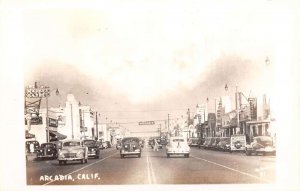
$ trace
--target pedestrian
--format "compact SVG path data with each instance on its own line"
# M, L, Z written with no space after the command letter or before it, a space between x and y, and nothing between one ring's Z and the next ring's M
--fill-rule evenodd
M154 139L154 151L158 151L158 143L156 139Z

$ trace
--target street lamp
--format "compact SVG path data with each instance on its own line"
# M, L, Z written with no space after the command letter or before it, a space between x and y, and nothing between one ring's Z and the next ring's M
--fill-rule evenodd
M239 130L240 125L239 122L239 110L238 97L239 95L238 90L238 86L236 85L235 100L236 107L237 119L237 127ZM229 85L225 84L225 91L228 91L228 86Z

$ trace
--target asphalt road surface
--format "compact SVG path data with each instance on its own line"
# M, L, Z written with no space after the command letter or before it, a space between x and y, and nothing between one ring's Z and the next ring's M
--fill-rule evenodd
M135 156L128 156L121 160L119 151L114 148L101 150L101 159L89 159L88 163L84 164L80 164L80 162L70 162L65 165L59 165L57 160L27 161L27 185L123 185L146 184L249 184L256 183L254 184L275 183L276 167L276 156L247 156L243 153L232 153L200 149L192 146L191 151L190 158L184 158L178 155L167 159L164 147L158 151L154 151L149 148L144 148L141 159Z

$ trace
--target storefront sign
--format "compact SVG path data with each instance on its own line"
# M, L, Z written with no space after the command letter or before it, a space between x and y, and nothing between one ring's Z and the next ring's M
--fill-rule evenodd
M138 125L154 125L155 123L155 121L146 121L142 122L139 122Z
M42 88L26 88L25 91L25 96L28 98L44 98L49 96L50 94L50 89L49 87L46 87Z
M231 136L231 140L230 145L231 143L231 149L232 151L236 151L240 150L241 151L245 150L246 140L246 139L245 135L233 135L235 136Z
M48 123L49 127L58 127L58 120L57 119L49 118L48 119Z

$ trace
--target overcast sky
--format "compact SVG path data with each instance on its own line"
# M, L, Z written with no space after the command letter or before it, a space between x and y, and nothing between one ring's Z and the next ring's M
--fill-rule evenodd
M272 96L276 66L279 61L278 52L286 47L278 47L278 43L287 39L293 28L294 24L291 20L292 10L281 2L264 1L129 1L109 1L77 1L71 4L66 1L58 3L26 3L21 22L24 36L25 86L38 81L53 88L58 88L62 95L58 98L54 96L49 101L51 105L56 106L64 102L67 93L73 93L76 99L85 104L91 105L94 109L115 122L138 121L143 120L166 119L168 112L175 118L185 115L188 107L194 112L196 104L204 103L208 96L210 111L214 107L213 100L218 96L229 95L233 98L236 84L245 95L250 94L260 96L266 93ZM225 93L224 86L227 82L230 90ZM271 60L269 66L265 62L267 57Z

